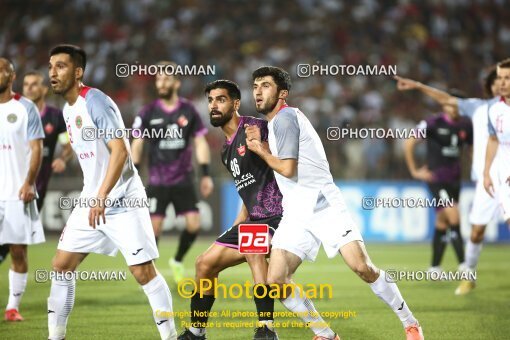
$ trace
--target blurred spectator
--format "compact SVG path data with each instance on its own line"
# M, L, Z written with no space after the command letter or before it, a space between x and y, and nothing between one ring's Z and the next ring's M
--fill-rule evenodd
M85 83L103 89L118 103L128 126L141 107L155 96L151 77L134 76L120 79L115 73L116 63L135 63L150 64L168 58L180 64L216 65L215 77L196 76L184 78L181 93L196 102L205 121L208 117L203 90L205 83L217 78L228 78L238 82L243 90L242 114L254 114L251 96L251 70L263 64L275 64L290 71L294 84L289 103L302 109L319 131L329 155L333 175L347 179L382 178L409 178L402 159L402 142L397 140L375 141L346 140L342 141L325 141L327 127L350 123L359 127L410 128L428 113L440 109L417 94L398 93L391 78L384 76L318 76L299 78L296 73L298 64L344 64L397 65L399 74L429 83L438 81L463 90L471 96L481 96L479 77L481 68L510 55L510 11L503 0L392 1L302 0L238 1L177 0L173 1L139 0L53 0L44 2L7 0L0 3L0 12L4 13L0 29L0 55L13 59L19 76L31 69L46 70L49 50L53 45L66 42L82 46L89 54ZM209 138L214 149L213 156L217 156L223 140L222 134L210 132ZM61 106L62 102L53 97L49 100ZM218 170L217 174L226 177L226 172ZM212 162L220 169L219 162Z

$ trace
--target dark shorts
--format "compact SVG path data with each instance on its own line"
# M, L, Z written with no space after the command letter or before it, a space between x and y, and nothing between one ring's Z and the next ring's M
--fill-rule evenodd
M460 191L460 183L429 183L428 186L433 198L435 198L439 203L439 200L445 201L449 201L453 198L454 203L458 203L459 199ZM435 209L438 210L442 210L442 206Z
M227 230L216 239L215 243L219 245L231 248L238 249L239 239L238 241L239 235L238 231L239 223L233 226ZM272 237L276 229L277 229L282 217L280 216L274 216L269 218L252 221L246 221L239 224L243 224L265 224L269 225L269 232Z
M166 216L166 210L169 204L173 204L176 215L181 215L193 212L198 212L198 206L197 208L198 199L193 185L189 184L190 185L174 186L153 186L149 185L147 189L147 195L150 201L150 205L149 209L151 215Z

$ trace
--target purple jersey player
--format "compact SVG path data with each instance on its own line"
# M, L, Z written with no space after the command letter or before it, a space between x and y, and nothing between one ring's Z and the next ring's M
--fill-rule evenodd
M178 96L180 81L176 76L162 73L156 75L155 83L159 98L155 101L145 106L136 118L133 127L141 130L142 138L134 139L132 145L133 162L137 165L141 162L144 141L148 144L149 152L149 179L147 194L150 200L150 210L152 223L157 242L162 232L162 224L169 204L173 204L176 215L185 215L186 223L186 229L182 232L176 254L169 261L175 282L179 282L183 277L184 268L182 262L184 256L188 251L193 243L200 228L200 220L197 206L198 200L193 182L192 153L193 144L196 152L197 161L202 171L202 177L200 183L200 191L203 197L208 197L213 189L213 183L209 173L210 152L208 144L205 138L207 131L192 103L185 99ZM175 65L168 62L161 62L162 65Z
M440 264L449 238L456 253L459 265L463 266L464 258L463 242L460 231L460 219L457 205L459 197L461 176L461 151L463 146L472 144L473 136L472 122L469 118L458 116L456 107L444 104L443 109L445 113L438 114L420 122L417 129L424 129L426 133L426 144L427 148L426 165L418 169L414 159L414 149L419 139L407 139L405 146L405 153L407 165L413 178L427 182L432 195L436 203L436 213L435 230L433 238L433 253L430 271L441 271ZM446 235L449 229L449 237Z

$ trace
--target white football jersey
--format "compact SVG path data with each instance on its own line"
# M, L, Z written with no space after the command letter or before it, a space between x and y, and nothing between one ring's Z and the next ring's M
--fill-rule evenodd
M297 159L297 177L290 179L275 172L275 177L283 196L284 213L291 195L295 203L300 201L302 207L307 209L311 203L313 209L318 210L331 204L343 201L340 190L334 183L330 170L325 151L319 136L305 115L297 108L284 106L268 124L268 142L272 154L281 159Z
M504 184L510 175L510 106L505 101L502 96L501 99L489 107L488 116L488 131L491 136L496 136L498 140L498 148L497 155L494 160L496 169L495 174L496 175L495 179L498 183L496 184Z
M98 89L83 86L76 102L72 105L66 104L63 109L63 113L71 145L78 158L84 177L84 183L80 198L96 198L105 177L110 159L110 152L107 145L112 136L119 136L113 132L125 128L119 109L112 99ZM129 152L129 157L124 165L120 178L107 197L119 201L126 198L146 197L143 185L131 158L128 140L124 138L125 144ZM113 214L128 211L127 207L113 207L106 209L105 214ZM107 133L97 138L89 138L97 134L88 131L100 131L96 129L101 129Z
M11 200L19 200L19 191L25 180L29 170L31 154L29 142L36 139L43 139L45 136L38 110L35 104L30 100L15 93L10 101L0 104L0 201Z

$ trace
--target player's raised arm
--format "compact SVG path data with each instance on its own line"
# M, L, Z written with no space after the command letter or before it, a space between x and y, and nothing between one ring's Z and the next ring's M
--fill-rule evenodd
M458 105L458 100L456 97L452 96L446 92L432 87L411 79L395 76L394 78L397 82L397 89L401 91L414 90L418 90L442 105L451 105L457 107Z
M200 191L201 195L206 198L212 193L214 186L212 179L209 173L210 155L210 149L206 139L204 135L197 135L194 139L196 154L197 161L199 165L201 170Z

